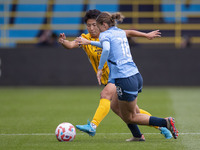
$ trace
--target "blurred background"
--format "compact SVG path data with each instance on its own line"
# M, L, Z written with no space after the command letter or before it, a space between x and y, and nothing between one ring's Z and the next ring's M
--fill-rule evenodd
M153 40L148 40L144 38L133 38L129 39L132 55L144 79L144 85L153 86L200 86L200 0L72 0L0 0L0 86L24 86L42 85L46 86L53 85L59 86L60 85L68 86L77 85L97 85L96 76L89 62L85 53L82 49L76 49L68 51L57 43L57 38L60 33L65 33L68 40L72 40L83 33L87 33L86 27L84 23L83 17L88 9L98 9L101 11L115 12L120 11L126 18L123 23L118 25L121 29L133 29L145 32L159 29L162 33L162 38L158 38Z

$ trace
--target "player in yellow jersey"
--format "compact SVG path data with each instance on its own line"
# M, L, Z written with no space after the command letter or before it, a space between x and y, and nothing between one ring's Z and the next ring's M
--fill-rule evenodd
M103 70L103 74L101 80L102 84L106 85L105 86L101 93L100 102L92 121L85 125L77 125L76 127L80 130L87 133L92 136L94 136L96 132L96 128L98 127L100 123L108 113L111 107L112 110L120 117L121 117L120 110L119 112L118 105L117 96L116 92L116 88L112 81L108 82L109 69L107 65L108 64L105 64ZM99 35L100 33L98 27L97 29L96 20L97 17L101 12L95 9L96 10L89 10L86 14L84 18L84 20L87 26L88 34L81 34L81 37L85 39L85 40L92 41L94 42L99 41ZM90 45L81 45L81 48L86 52L95 72L97 73L98 68L101 55L102 49L98 47ZM125 30L126 34L127 32L127 37L145 37L148 39L152 39L156 37L160 37L160 33L158 30L147 33L145 33L133 30ZM80 44L75 41L70 41L66 40L66 37L64 33L61 33L59 37L58 42L63 45L66 49L78 48L79 47L81 43ZM131 131L133 135L133 137L132 138L127 140L128 141L145 141L144 136L142 137L136 137L131 125L127 125ZM172 137L172 136L169 130L165 128L160 128L162 134L168 139ZM137 113L142 113L146 114L151 115L151 114L144 110L141 109L140 110L138 106Z

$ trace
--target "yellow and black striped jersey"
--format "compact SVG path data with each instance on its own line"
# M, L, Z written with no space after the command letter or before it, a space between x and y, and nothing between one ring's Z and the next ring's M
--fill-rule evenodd
M92 65L95 72L97 73L98 68L101 55L102 51L102 49L98 47L91 45L82 45L83 50L85 51L88 57L90 62ZM109 73L109 69L107 63L107 61L104 66L102 71L103 71L102 77L101 79L101 83L105 85L107 84L108 80ZM88 40L93 41L99 41L99 38L92 38L90 34L91 33L85 34L84 33L80 35L82 36L82 37Z

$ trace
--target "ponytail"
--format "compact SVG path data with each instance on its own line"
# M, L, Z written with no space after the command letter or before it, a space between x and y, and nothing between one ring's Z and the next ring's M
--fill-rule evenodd
M96 21L101 24L105 23L104 22L108 24L109 26L109 27L114 26L118 23L116 22L121 22L119 23L123 22L124 16L119 12L118 12L111 14L107 12L103 12L97 17Z
M119 12L115 12L117 13L113 13L111 16L111 19L114 20L116 20L120 22L120 23L123 22L124 16Z

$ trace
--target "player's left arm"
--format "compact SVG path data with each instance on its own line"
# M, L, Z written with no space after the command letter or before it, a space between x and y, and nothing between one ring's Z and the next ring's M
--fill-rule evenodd
M129 37L144 37L150 40L152 40L152 39L157 37L161 37L161 32L159 30L155 30L148 33L146 33L134 30L123 30L126 32L126 36Z
M102 44L103 48L99 64L97 74L97 79L100 86L101 84L102 70L104 65L108 58L110 51L110 43L107 41L103 41Z

